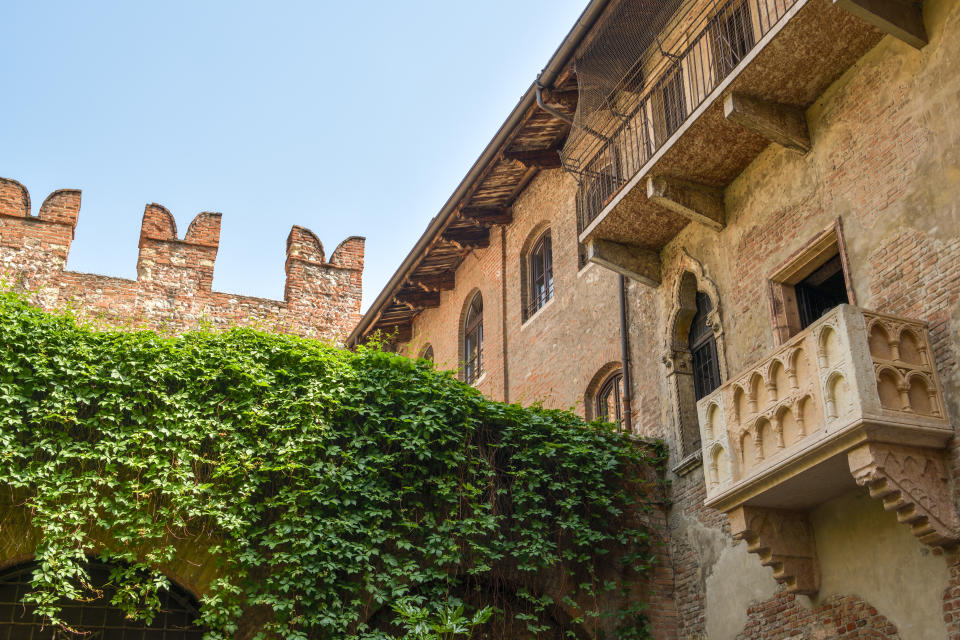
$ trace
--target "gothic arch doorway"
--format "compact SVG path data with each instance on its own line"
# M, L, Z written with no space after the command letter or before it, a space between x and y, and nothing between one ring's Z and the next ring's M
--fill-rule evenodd
M91 559L86 568L91 580L91 584L99 593L98 597L82 601L67 601L63 603L63 619L80 634L72 633L52 627L36 614L36 606L22 604L23 595L31 589L30 580L37 563L31 562L17 565L0 571L0 640L55 640L79 638L88 640L200 640L204 631L197 623L199 606L195 598L183 589L171 583L171 588L158 594L161 604L161 610L150 624L126 618L122 610L110 603L115 590L110 583L110 565Z

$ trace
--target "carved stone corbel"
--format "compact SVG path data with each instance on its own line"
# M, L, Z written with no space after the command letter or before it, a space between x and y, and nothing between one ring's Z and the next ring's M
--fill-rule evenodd
M951 498L945 453L939 450L875 443L866 443L848 452L848 462L852 475L859 485L868 488L871 497L881 499L886 510L896 512L899 521L910 526L912 533L925 544L935 548L951 546L960 541L960 522Z
M749 552L760 556L762 565L771 567L778 582L784 584L788 592L809 595L818 592L820 577L812 526L806 513L786 510L745 506L741 506L727 513L734 539L747 541Z

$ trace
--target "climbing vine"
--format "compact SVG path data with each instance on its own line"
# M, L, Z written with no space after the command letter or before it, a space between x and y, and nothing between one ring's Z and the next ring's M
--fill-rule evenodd
M26 596L50 621L61 623L59 601L89 597L83 563L90 552L114 563L118 605L130 615L150 619L158 605L157 593L167 583L162 570L194 547L204 545L217 562L216 576L203 594L201 613L210 638L230 638L253 619L261 637L342 639L464 634L472 624L518 625L531 635L546 630L550 619L567 625L614 630L619 637L644 637L647 631L637 587L648 573L654 549L644 515L651 507L659 450L616 434L611 425L586 424L571 413L495 403L425 361L403 358L370 346L351 352L306 339L241 329L167 337L144 331L95 331L69 317L42 313L14 294L0 294L0 482L25 510L38 539L32 591Z

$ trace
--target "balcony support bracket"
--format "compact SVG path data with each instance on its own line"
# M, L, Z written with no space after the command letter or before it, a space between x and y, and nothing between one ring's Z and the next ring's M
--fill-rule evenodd
M940 450L868 442L848 452L850 470L858 484L869 489L870 496L882 500L885 510L896 512L899 521L908 525L919 540L935 549L953 546L960 541L960 522L951 497L945 452Z
M918 49L924 47L928 42L922 16L922 3L915 0L833 0L836 5L886 33L891 35Z
M724 102L724 113L726 118L756 134L789 150L802 154L808 153L811 146L805 115L801 109L791 106L772 102L741 93L733 92L728 95Z
M716 230L722 230L725 224L725 212L722 189L682 180L660 176L647 178L647 196L649 200L663 207Z
M589 241L586 247L588 259L593 262L647 285L655 288L659 286L661 280L660 271L660 258L658 252L633 245L599 239Z
M779 509L745 506L740 506L729 512L728 516L733 538L747 542L749 552L760 556L762 565L772 567L775 580L785 585L787 592L808 595L816 593L819 589L820 577L812 526L806 513Z

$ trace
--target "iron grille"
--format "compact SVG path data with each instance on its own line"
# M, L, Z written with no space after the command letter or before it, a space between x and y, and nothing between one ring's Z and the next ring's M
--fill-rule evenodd
M64 620L80 634L68 633L53 627L36 613L36 606L22 603L22 598L31 588L30 582L36 563L16 566L0 574L0 640L53 640L69 638L86 638L94 640L201 640L204 631L194 623L197 617L197 603L188 593L176 587L160 593L161 610L150 624L126 618L122 610L109 603L115 592L110 582L110 566L97 561L90 561L86 568L92 584L99 593L98 597L82 601L66 601L61 603Z
M597 81L591 75L581 87L581 97L588 91L591 113L582 114L579 104L574 130L562 153L565 169L578 177L579 187L577 197L578 225L581 232L599 215L617 193L670 138L723 80L730 75L762 38L798 0L714 0L710 2L686 2L671 19L662 21L663 31L643 42L654 40L600 101L595 97ZM596 40L602 42L603 38L630 38L624 25L609 24ZM581 64L591 69L611 55L609 49L599 54L591 50L585 56L594 55L586 64L578 60L578 78Z

